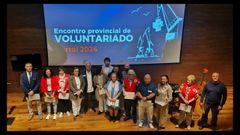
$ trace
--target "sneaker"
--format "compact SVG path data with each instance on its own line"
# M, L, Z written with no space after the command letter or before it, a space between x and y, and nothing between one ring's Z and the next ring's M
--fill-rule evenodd
M98 115L102 114L103 112L98 111Z
M38 116L39 120L42 120L43 118L42 114L39 114Z
M177 125L175 125L176 128L180 128L179 127L178 123Z
M46 117L46 121L47 120L49 119L51 115L49 113Z
M141 128L142 126L143 128L143 122L140 122L138 126Z
M68 111L66 112L67 116L70 116L70 112Z
M33 118L34 114L29 114L28 121L29 121Z
M56 120L57 115L55 114L54 113L53 120Z
M190 130L191 128L191 126L187 126L187 129Z
M62 118L63 114L64 113L60 112L59 117L60 118Z
M149 122L149 127L152 129L155 127L150 123Z

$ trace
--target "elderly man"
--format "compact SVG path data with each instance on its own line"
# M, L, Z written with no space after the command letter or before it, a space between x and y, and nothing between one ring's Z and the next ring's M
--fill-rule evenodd
M83 103L84 109L84 113L86 113L90 108L90 111L92 111L96 112L94 105L95 97L95 88L93 78L95 74L94 73L91 67L91 63L89 62L88 61L85 65L85 69L86 69L82 74L83 78L85 82L85 87L83 91L83 92L85 99Z
M220 76L219 73L215 72L212 75L212 80L207 83L204 88L202 93L201 98L200 105L203 106L204 110L202 117L202 122L200 126L199 127L200 130L207 125L208 117L209 110L211 109L212 114L211 127L213 131L215 131L217 126L217 117L220 110L222 110L222 108L226 101L227 97L227 90L224 84L219 80Z
M124 100L125 105L126 117L125 116L124 121L126 121L130 119L131 110L132 108L132 118L134 123L136 123L136 104L137 106L136 94L137 86L138 86L140 82L138 78L137 78L134 70L130 69L131 70L128 70L127 78L124 78L123 82L124 92L123 90Z
M157 92L157 88L155 84L151 81L151 77L150 74L146 74L144 77L144 82L141 82L138 87L137 90L137 95L139 99L138 103L139 109L139 127L141 127L143 126L144 114L146 111L147 115L148 123L150 128L154 128L152 124L153 122L152 118L153 116L153 98L156 94Z

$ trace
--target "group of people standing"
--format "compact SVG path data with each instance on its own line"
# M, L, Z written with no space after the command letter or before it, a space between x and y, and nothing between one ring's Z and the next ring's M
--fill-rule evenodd
M43 119L41 103L41 94L44 95L44 100L47 105L47 113L46 120L50 118L52 113L51 109L53 106L53 119L57 120L57 112L60 119L65 114L70 117L72 111L74 121L82 113L86 113L90 110L96 112L96 108L98 108L97 114L100 115L104 113L109 116L109 120L112 122L119 121L121 116L124 116L123 120L126 121L132 119L134 124L138 122L138 127L143 127L145 112L147 115L147 120L149 128L154 128L153 123L153 113L155 109L157 121L157 130L163 129L167 126L169 104L172 100L173 89L169 84L169 79L167 75L161 75L160 82L156 85L152 80L150 74L145 74L142 82L139 78L138 78L134 70L130 68L129 64L124 64L124 69L121 73L118 67L111 66L109 57L104 58L104 65L97 67L93 70L90 62L85 63L85 70L81 71L79 67L74 67L71 75L66 73L63 67L58 67L58 75L53 75L51 68L45 68L41 79L36 71L32 71L32 63L26 63L25 66L26 72L23 72L20 77L20 83L25 95L29 112L29 121L33 118L32 100L37 102L38 116L40 120ZM212 80L207 83L201 96L201 105L204 106L202 120L199 130L207 125L208 113L211 108L212 111L212 121L211 123L212 129L216 130L218 113L222 108L225 103L227 95L226 92L226 88L223 83L219 81L219 73L212 73ZM192 117L192 113L196 104L196 100L199 98L198 88L196 84L196 79L194 75L189 75L186 82L182 83L179 89L179 105L191 108L188 110L180 109L180 117L176 126L177 129L185 119L189 131Z

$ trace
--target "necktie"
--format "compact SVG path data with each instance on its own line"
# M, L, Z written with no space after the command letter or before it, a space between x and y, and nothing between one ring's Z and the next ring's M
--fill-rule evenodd
M31 72L28 72L28 79L30 85L31 82Z

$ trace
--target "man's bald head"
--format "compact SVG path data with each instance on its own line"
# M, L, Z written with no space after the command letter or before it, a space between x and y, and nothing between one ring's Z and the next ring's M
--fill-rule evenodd
M218 82L220 77L220 74L217 72L213 72L212 75L212 79L214 82Z
M145 74L144 79L145 84L150 84L151 80L151 78L150 74Z

